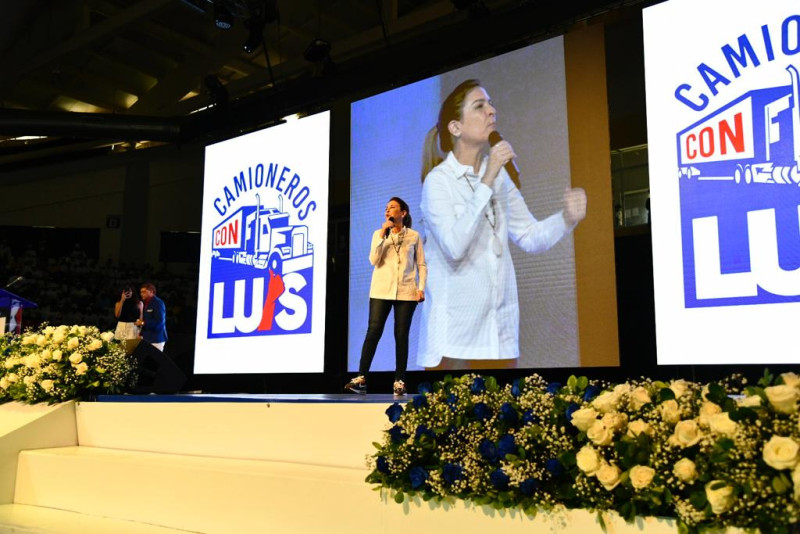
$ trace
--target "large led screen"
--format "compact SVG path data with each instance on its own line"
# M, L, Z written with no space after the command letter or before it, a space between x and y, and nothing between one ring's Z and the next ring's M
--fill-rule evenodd
M777 0L761 3L744 0L673 0L644 10L647 104L658 363L665 364L797 363L796 322L800 312L800 237L798 215L800 201L800 107L798 98L800 57L800 17L796 0Z
M326 279L330 114L325 112L208 146L205 155L204 186L195 358L195 374L249 373L306 373L323 371Z
M348 369L356 372L368 321L373 266L369 260L372 235L386 221L384 210L391 197L400 197L409 205L413 229L420 232L427 261L428 285L426 300L418 305L412 321L408 370L436 368L442 357L486 364L498 359L519 367L567 367L580 365L576 303L575 257L572 236L569 230L548 249L529 254L510 240L508 249L495 243L498 253L484 261L475 256L448 260L435 253L435 227L445 218L458 223L460 213L467 209L463 203L424 199L422 176L423 144L447 95L464 80L479 79L496 111L496 128L513 147L521 174L522 203L510 214L503 203L512 190L497 190L478 223L486 227L474 234L477 239L491 238L492 227L516 224L514 216L527 217L529 211L538 221L560 217L564 193L571 183L568 139L564 41L560 37L352 103L351 112L351 218ZM394 317L390 315L371 367L375 371L395 369Z

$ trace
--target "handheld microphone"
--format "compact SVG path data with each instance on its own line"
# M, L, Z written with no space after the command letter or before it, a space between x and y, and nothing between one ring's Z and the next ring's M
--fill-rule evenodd
M519 181L520 172L514 160L512 159L507 162L504 166L512 181L519 190L520 187L520 179ZM494 129L489 135L488 139L491 147L504 140L501 134Z
M391 231L391 227L387 227L385 230L384 235L384 239L389 236L389 234ZM388 221L394 223L395 221L394 217L389 217Z

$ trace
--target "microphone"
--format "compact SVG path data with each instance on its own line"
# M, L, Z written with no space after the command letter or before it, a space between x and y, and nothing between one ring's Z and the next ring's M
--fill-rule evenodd
M388 237L390 232L391 232L391 227L387 227L385 230L384 235L384 239ZM395 221L394 217L389 217L388 221L394 223Z
M520 179L519 181L520 172L514 160L512 159L507 162L504 166L512 181L519 190L520 187ZM488 140L491 147L504 140L501 134L495 130L490 132Z

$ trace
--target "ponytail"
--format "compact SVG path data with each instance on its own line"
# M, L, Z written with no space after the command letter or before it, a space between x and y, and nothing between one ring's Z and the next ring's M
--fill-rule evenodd
M430 171L444 160L444 157L439 149L438 128L435 126L430 129L425 138L423 148L422 165L421 182L424 183L426 176Z

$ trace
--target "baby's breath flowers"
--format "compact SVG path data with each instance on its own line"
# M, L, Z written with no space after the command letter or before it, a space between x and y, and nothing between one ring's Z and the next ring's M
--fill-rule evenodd
M628 521L647 515L674 517L685 532L732 527L784 532L800 521L800 378L794 372L775 377L766 373L757 385L749 385L741 375L704 385L678 379L668 383L643 378L620 384L609 384L572 376L565 384L548 383L536 374L501 387L493 378L470 374L420 386L420 393L404 405L395 404L386 411L391 423L368 464L372 470L366 481L393 490L397 503L414 494L428 500L460 498L496 508L518 507L530 514L556 506L616 511Z

